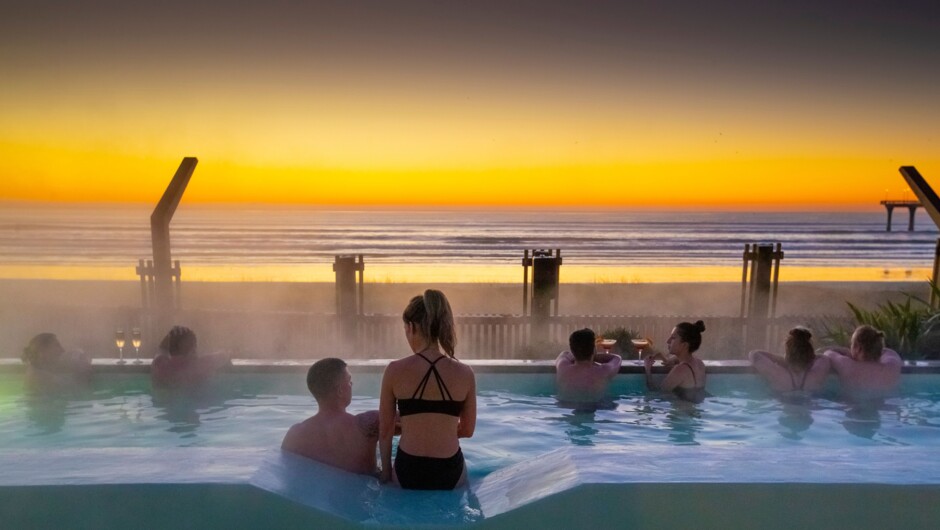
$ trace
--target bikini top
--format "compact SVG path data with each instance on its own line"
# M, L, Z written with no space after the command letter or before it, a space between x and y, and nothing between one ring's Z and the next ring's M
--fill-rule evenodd
M676 386L673 390L677 397L683 400L695 403L701 403L708 394L705 390L704 386L700 387L698 386L694 370L690 363L681 363L688 366L692 374L693 382L696 386L683 388Z
M420 357L429 363L429 368L411 397L407 399L401 399L397 400L400 417L422 413L436 413L459 417L462 411L464 402L453 399L435 366L444 356L440 357L432 362L418 352ZM432 375L442 397L440 400L432 400L422 399Z

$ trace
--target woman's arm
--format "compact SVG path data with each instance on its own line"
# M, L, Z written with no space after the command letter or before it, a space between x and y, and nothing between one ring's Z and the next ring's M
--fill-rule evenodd
M692 367L687 364L680 364L673 367L660 384L658 389L666 392L670 392L687 380L691 376Z
M466 367L470 374L470 385L459 419L457 433L459 438L468 438L473 436L475 429L477 410L475 382L475 376L471 368Z
M393 368L391 363L386 369L383 375L380 394L379 419L379 447L381 459L380 481L384 483L391 481L392 460L391 456L392 442L395 432L395 418L396 400L393 389Z

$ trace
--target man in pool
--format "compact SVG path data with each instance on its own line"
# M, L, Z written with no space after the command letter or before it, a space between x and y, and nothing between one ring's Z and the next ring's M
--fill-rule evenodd
M376 451L378 437L379 415L375 410L353 415L345 411L352 399L352 379L344 361L336 358L325 358L313 364L307 373L307 386L319 405L315 415L289 429L282 443L282 449L350 472L377 476Z
M895 389L899 381L902 363L900 356L894 351L884 347L884 333L870 326L865 325L857 328L853 334L850 348L836 347L828 349L824 354L830 359L832 367L838 375L844 390L850 394L868 396L885 394Z
M585 328L572 333L569 338L569 351L562 352L556 359L556 382L559 400L566 402L596 402L606 397L609 381L620 372L621 357L615 354L595 353L595 333L590 329Z

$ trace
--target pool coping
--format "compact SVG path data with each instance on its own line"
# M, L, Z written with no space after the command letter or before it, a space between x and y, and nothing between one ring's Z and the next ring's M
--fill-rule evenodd
M535 374L555 372L554 360L493 360L472 359L463 361L479 373ZM232 364L221 369L227 373L305 373L311 364L319 359L287 360L247 359L233 359ZM92 369L94 373L145 374L150 372L151 359L142 359L140 364L134 364L132 360L120 365L117 359L109 358L97 358L92 360ZM754 372L750 362L745 360L705 360L706 370L711 374L741 374ZM350 370L356 373L382 373L389 362L396 359L352 359L347 361ZM902 366L902 374L940 374L940 361L906 360ZM25 366L20 359L5 358L0 360L0 373L20 373L25 371ZM638 360L623 360L619 374L644 374L643 363ZM657 364L652 370L657 373L664 373L665 369Z

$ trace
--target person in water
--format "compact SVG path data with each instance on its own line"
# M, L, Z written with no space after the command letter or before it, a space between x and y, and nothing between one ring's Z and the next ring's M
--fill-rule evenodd
M189 328L181 326L174 326L163 339L159 345L161 352L154 359L151 365L151 378L153 385L161 387L183 387L201 384L209 379L223 366L230 364L230 358L221 354L216 354L201 356L197 354L197 341L195 333Z
M647 388L651 390L658 390L675 393L677 397L684 400L699 403L706 397L705 387L706 379L705 365L701 360L693 356L694 352L698 350L702 341L702 334L705 330L704 322L700 320L694 323L684 322L678 324L672 331L666 342L666 356L658 352L652 352L644 357L644 362ZM671 368L667 375L657 385L652 376L652 367L654 360L658 357Z
M306 380L308 389L317 401L318 409L316 414L302 422L294 425L289 429L282 443L282 449L350 472L373 476L377 475L376 456L379 428L378 412L374 410L353 415L346 411L352 400L352 378L344 361L337 358L325 358L314 363L308 371Z
M597 402L606 396L609 383L619 372L622 360L618 355L606 353L596 353L595 333L590 329L585 328L572 333L569 338L569 350L561 353L555 361L556 373L556 383L559 401L568 402Z
M33 337L24 349L21 357L23 362L27 367L27 380L29 385L50 385L84 383L91 379L91 359L80 350L76 350L67 352L60 343L56 335L52 333L40 333Z
M790 330L785 345L785 356L781 357L765 351L757 350L750 352L749 357L756 372L766 379L772 390L779 393L800 392L812 393L820 391L826 383L830 368L830 362L828 358L816 355L812 342L812 334L807 328L797 327Z
M870 326L862 325L854 331L849 348L839 347L830 348L823 354L829 359L834 370L838 375L844 391L849 394L868 396L888 394L895 389L899 381L903 362L898 353L884 346L884 333Z
M380 478L383 483L392 480L392 440L395 433L395 411L397 406L400 417L401 436L394 460L394 468L398 483L405 489L448 490L466 482L466 467L458 439L472 436L475 428L477 407L475 376L470 367L455 358L456 335L453 314L444 294L436 290L426 290L423 295L412 298L403 313L404 333L413 355L391 362L385 370L380 390L380 433L379 442L382 466Z

